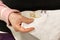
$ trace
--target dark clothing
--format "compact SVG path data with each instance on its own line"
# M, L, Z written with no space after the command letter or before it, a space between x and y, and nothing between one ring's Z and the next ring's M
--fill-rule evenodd
M4 21L0 20L0 31L11 33L10 29L9 29Z
M7 33L0 33L0 40L16 40L14 38L11 34Z
M8 27L7 27L5 22L1 20L0 21L0 31L4 32L8 32L6 33L0 33L0 40L15 40L15 39L12 34L12 33Z
M60 0L2 0L4 4L5 4L11 8L21 10L19 11L30 10L51 10L60 9Z

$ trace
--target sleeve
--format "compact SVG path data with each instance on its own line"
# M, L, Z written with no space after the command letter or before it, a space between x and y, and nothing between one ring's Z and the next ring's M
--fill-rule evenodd
M18 10L12 9L8 7L4 4L2 3L4 2L0 1L0 20L1 20L5 21L8 25L9 23L8 18L11 13L14 12L20 12Z

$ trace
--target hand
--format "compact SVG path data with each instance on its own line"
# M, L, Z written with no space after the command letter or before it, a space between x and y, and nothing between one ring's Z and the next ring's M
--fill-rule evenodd
M25 32L29 32L35 29L33 27L29 28L25 28L21 27L22 22L29 23L30 23L34 20L32 20L23 16L19 13L11 13L9 16L9 20L12 26L16 31ZM27 20L27 21L26 22L26 20ZM31 20L31 21L30 22L30 20Z
M35 20L32 18L28 18L21 15L22 19L23 22L28 24L33 22Z

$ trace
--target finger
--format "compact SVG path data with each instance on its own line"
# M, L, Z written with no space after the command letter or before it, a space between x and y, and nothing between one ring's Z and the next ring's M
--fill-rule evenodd
M29 32L34 30L36 28L30 27L32 28L27 28L26 27L25 32Z
M33 27L27 28L21 27L20 31L24 33L29 32L34 30L34 28Z
M28 24L34 21L34 19L30 18L29 18L22 16L23 21L22 19L22 21Z
M31 31L35 29L33 27L29 28L25 28L19 25L14 25L16 26L13 26L15 30L16 31L26 33Z

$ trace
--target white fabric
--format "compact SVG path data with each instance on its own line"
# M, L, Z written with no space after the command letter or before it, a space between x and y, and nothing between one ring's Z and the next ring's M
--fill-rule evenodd
M0 33L6 33L8 32L4 32L0 31Z
M41 40L58 40L58 39L60 36L60 10L51 10L53 11L49 10L47 11L45 12L47 13L42 13L42 16L39 18L35 18L34 22L30 23L32 24L27 24L23 23L22 26L26 28L34 26L32 27L35 27L35 30L31 32L29 32L30 34L40 39Z

